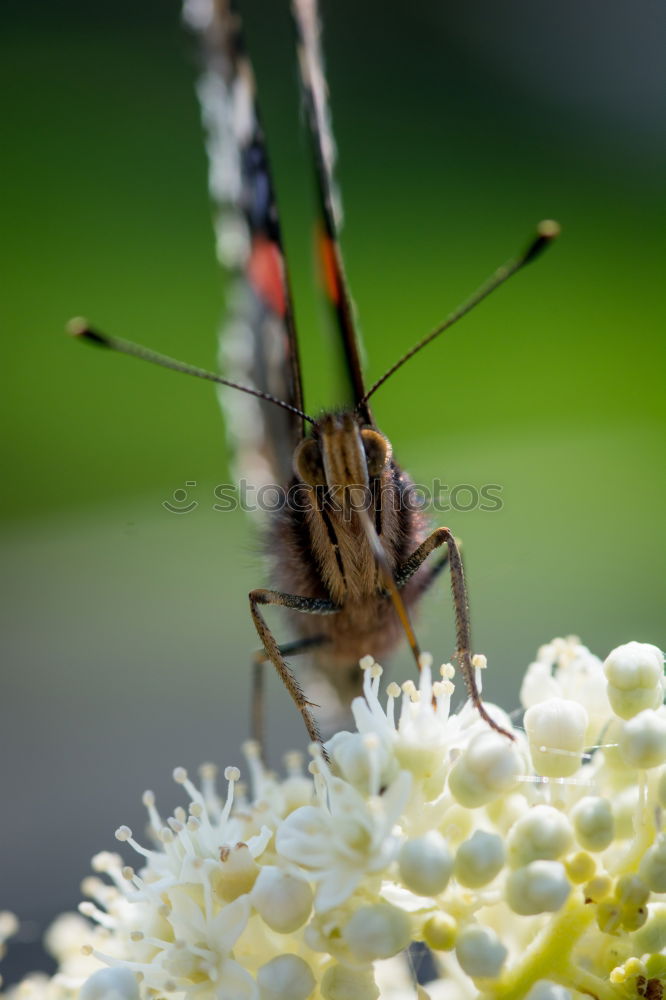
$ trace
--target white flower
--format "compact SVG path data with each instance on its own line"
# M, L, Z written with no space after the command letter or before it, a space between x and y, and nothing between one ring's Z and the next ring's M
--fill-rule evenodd
M455 688L451 682L454 672L450 663L440 667L441 679L433 682L431 674L432 657L422 653L418 688L413 681L406 681L401 688L395 683L389 684L386 691L386 708L382 707L380 696L381 667L369 658L361 662L364 670L363 698L354 699L352 710L359 734L339 734L328 744L343 776L351 782L363 768L357 758L349 754L354 761L354 771L347 769L347 744L353 741L358 753L362 748L372 747L372 766L373 790L391 780L399 769L408 771L419 786L420 800L433 801L444 790L452 752L466 745L472 732L485 728L474 709L467 703L457 716L450 713L451 696ZM503 714L492 706L487 706L496 714L501 725L510 726Z
M272 969L283 984L290 982L296 991L308 980L299 963L272 962L290 950L282 935L305 923L312 905L312 893L308 882L276 866L276 856L268 850L276 829L292 806L311 797L314 785L299 772L298 759L289 757L290 776L281 784L263 772L256 745L245 746L255 793L252 802L234 808L235 788L241 774L237 768L226 768L228 794L223 802L215 790L215 767L203 766L201 789L192 783L183 767L174 770L174 779L190 796L188 811L179 806L168 819L162 820L150 791L143 795L157 847L148 849L136 841L128 827L120 827L115 836L138 852L145 864L141 872L123 864L117 855L106 853L94 858L95 868L109 877L114 886L94 880L86 886L98 905L84 902L81 911L105 925L122 944L124 967L141 976L142 990L227 1000L255 1000L268 995ZM113 963L117 956L95 948L97 958Z
M179 767L173 774L190 801L163 820L150 793L144 795L154 844L147 848L122 826L116 837L140 855L140 869L128 866L117 854L104 852L93 858L94 875L85 880L82 912L98 926L65 917L48 935L61 965L54 977L24 982L12 996L22 1000L72 1000L86 977L80 1000L147 1000L168 995L177 1000L474 1000L490 996L520 1000L623 1000L660 996L666 981L666 838L660 823L666 804L666 713L654 700L663 685L660 652L650 645L630 644L610 653L605 666L575 639L542 646L524 685L527 739L502 715L497 718L514 739L490 729L469 704L457 715L450 714L451 667L433 685L426 657L419 684L390 685L385 703L380 696L381 669L372 659L365 660L364 700L354 702L357 732L337 734L324 748L314 746L309 778L295 755L290 756L284 781L264 771L256 745L246 745L250 791L240 791L238 768L226 768L227 794L222 801L214 791L214 767L204 766L200 788ZM408 973L413 942L427 943L431 981L419 986ZM7 936L16 922L0 918L0 936ZM589 745L591 718L601 747ZM607 682L617 691L605 701ZM603 692L600 709L593 692Z
M605 724L612 715L607 693L607 684L602 661L596 656L573 635L564 639L555 639L539 649L536 661L528 667L520 690L520 702L526 708L555 697L575 702L587 711L588 724L585 741L588 746L596 745Z
M386 869L397 853L399 841L393 830L409 798L411 779L407 772L400 772L384 794L365 798L353 787L332 775L322 757L317 763L323 786L318 806L305 806L291 813L279 827L276 837L276 848L280 855L300 867L316 883L315 908L319 911L330 910L345 901L365 878L376 875Z
M57 961L57 972L50 977L42 973L33 973L26 977L16 986L10 988L4 996L13 1000L73 1000L85 979L95 972L104 968L101 962L88 953L93 943L104 944L112 951L116 948L116 943L110 939L106 929L92 926L77 913L63 913L49 926L44 936L45 950ZM19 922L13 914L0 914L0 936L11 936L18 931Z

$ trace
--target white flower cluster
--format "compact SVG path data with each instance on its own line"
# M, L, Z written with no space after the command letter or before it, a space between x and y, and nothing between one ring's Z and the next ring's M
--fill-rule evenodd
M486 707L512 740L488 727L468 703L457 715L450 712L453 668L447 664L433 683L429 658L424 657L418 689L412 681L380 692L381 668L370 658L364 659L364 696L353 703L356 731L338 733L324 748L314 747L308 776L292 754L283 781L263 769L256 745L246 745L251 794L239 783L239 769L227 767L225 800L216 793L214 767L204 766L197 786L180 767L173 774L190 801L163 820L150 793L144 795L154 847L144 847L125 826L115 835L140 855L139 871L109 852L96 856L81 911L99 924L83 951L103 966L82 985L79 1000L126 1000L170 996L177 1000L402 1000L409 998L527 1000L661 998L666 984L666 834L660 822L666 802L666 720L663 654L654 646L633 642L614 650L603 663L573 637L543 646L523 682L524 731L493 705ZM430 953L431 981L418 986L412 973L417 947Z
M75 912L59 915L48 930L44 940L45 950L57 961L58 971L52 976L42 973L34 973L27 976L16 986L11 987L1 994L3 1000L69 1000L77 994L83 982L100 968L100 962L88 951L93 942L101 939L101 931ZM19 931L20 923L17 917L5 911L0 913L0 959L4 955L6 948L5 941ZM87 944L86 953L82 951Z

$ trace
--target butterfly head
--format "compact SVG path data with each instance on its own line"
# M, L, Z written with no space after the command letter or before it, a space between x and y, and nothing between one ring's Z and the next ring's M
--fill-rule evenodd
M329 489L344 487L367 487L387 469L391 461L392 449L389 440L375 428L363 425L356 414L350 411L326 414L318 420L311 435L303 440L296 449L294 457L294 471L301 481L313 487L325 487Z

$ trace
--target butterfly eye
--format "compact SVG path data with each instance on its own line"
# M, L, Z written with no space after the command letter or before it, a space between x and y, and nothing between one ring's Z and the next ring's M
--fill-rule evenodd
M301 481L311 486L325 485L326 481L322 457L318 442L311 438L305 438L297 448L294 455L294 471Z
M379 477L391 458L391 447L389 442L381 433L369 428L364 428L361 432L362 439L367 461L368 472L369 478Z

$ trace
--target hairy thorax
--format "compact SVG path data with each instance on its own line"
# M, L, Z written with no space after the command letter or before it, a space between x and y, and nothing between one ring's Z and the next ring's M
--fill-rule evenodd
M287 612L291 627L297 636L308 637L322 636L326 640L311 653L315 665L327 675L336 688L348 686L350 677L360 685L359 659L368 653L378 658L391 653L404 634L384 585L364 529L354 507L364 502L361 492L336 491L328 496L296 481L298 502L282 510L272 523L267 546L273 565L273 584L282 592L331 601L339 610L333 614L307 614ZM370 481L368 495L370 516L386 553L390 568L396 574L404 561L418 546L427 535L427 519L415 504L409 478L392 460L378 477ZM426 570L419 570L406 584L402 593L406 606L412 606L424 588Z

